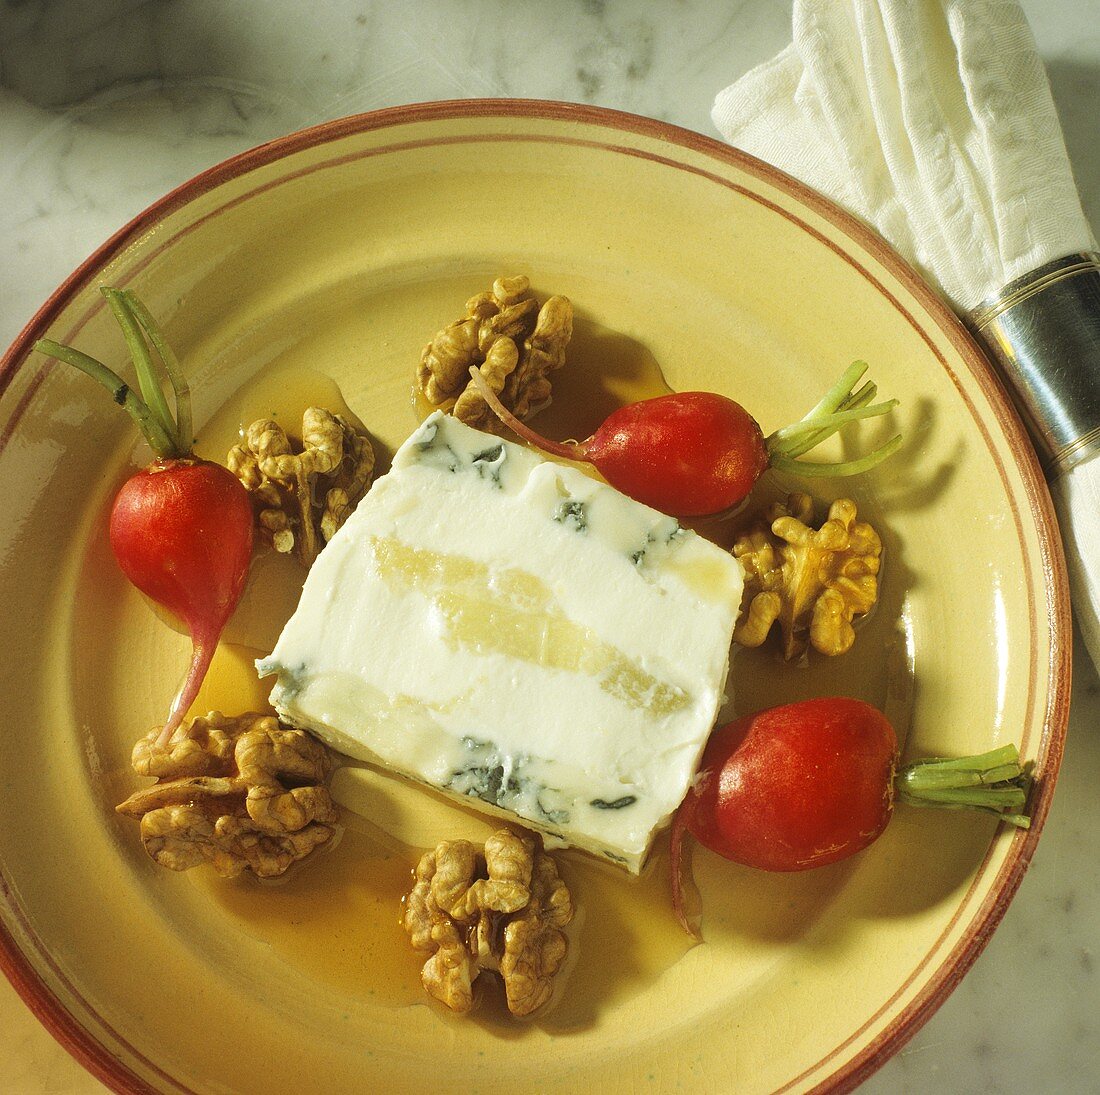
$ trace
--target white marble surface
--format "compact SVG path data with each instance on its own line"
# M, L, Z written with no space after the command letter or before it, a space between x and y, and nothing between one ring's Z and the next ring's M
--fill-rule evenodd
M577 100L639 112L712 134L710 107L715 92L789 40L789 4L783 0L433 0L335 0L319 6L284 0L227 3L215 0L0 0L0 343L8 344L54 286L104 238L161 193L218 160L281 133L340 115L411 101L472 96L522 96ZM1069 741L1058 792L1034 863L994 939L960 987L911 1043L864 1086L870 1092L1100 1091L1100 867L1100 683L1078 642ZM1100 0L1025 0L1053 86L1087 211L1100 230ZM104 1090L60 1049L22 1006L6 983L0 983L0 1091L67 1095Z

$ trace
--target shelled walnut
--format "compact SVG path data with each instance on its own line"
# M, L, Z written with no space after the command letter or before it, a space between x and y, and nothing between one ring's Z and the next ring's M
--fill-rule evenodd
M116 808L120 814L139 820L142 842L151 859L177 872L209 861L222 876L233 877L250 868L258 877L275 877L333 836L338 814L325 785L332 766L328 749L301 730L284 728L275 717L254 713L231 717L214 712L185 722L164 746L158 745L159 726L134 746L131 763L137 774L157 777L155 785L134 793Z
M417 372L417 388L429 404L448 409L463 422L481 429L494 427L497 420L470 380L469 369L476 365L502 402L521 419L531 416L550 402L552 389L550 375L564 364L566 347L572 335L573 313L571 302L563 296L550 296L541 307L530 292L529 279L523 276L497 278L491 289L466 301L466 314L440 331L424 349Z
M312 406L304 412L300 439L288 436L282 426L270 419L257 419L244 430L242 443L229 451L226 464L251 494L260 533L281 553L296 551L303 564L310 566L323 546L336 532L370 484L374 467L374 453L369 438L343 417Z
M868 613L877 600L882 546L879 536L869 524L856 521L856 505L849 499L840 499L831 504L827 519L818 530L813 528L813 501L808 495L796 493L769 508L764 519L737 538L732 551L745 567L747 605L735 630L734 640L747 648L761 645L777 620L781 631L785 659L794 660L805 652L807 643L820 653L831 656L846 652L855 642L854 617Z
M543 1005L552 994L553 979L564 960L568 943L561 929L573 919L573 907L568 889L560 878L554 859L542 850L536 838L501 829L487 839L483 850L466 840L443 842L422 857L416 869L415 884L406 901L404 925L416 950L434 951L422 969L422 981L428 993L457 1013L468 1013L474 1004L473 985L482 970L495 970L502 976L510 1013L525 1017Z

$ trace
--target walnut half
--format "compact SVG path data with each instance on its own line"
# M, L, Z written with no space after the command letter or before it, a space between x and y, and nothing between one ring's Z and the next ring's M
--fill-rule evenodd
M775 622L780 625L785 659L797 660L809 645L822 654L833 656L848 651L855 641L854 617L868 613L877 600L882 544L872 525L856 521L856 505L849 499L840 499L831 504L828 517L818 530L813 528L813 501L807 494L796 493L768 508L765 518L736 539L732 552L743 564L746 576L745 595L748 603L734 632L735 641L748 648L762 645Z
M231 717L214 712L184 722L164 747L158 744L159 726L134 746L131 763L138 774L158 777L154 785L134 793L116 808L120 814L139 820L143 845L155 863L179 871L208 862L223 876L232 877L249 868L259 877L275 877L333 836L338 813L324 784L332 768L328 749L301 730L283 727L275 717L254 713Z
M281 425L270 419L255 420L243 431L242 443L229 450L226 464L251 494L260 532L281 554L295 551L306 566L311 566L324 543L331 539L371 483L374 467L374 453L369 438L342 416L312 406L304 412L300 439L289 436Z
M541 307L530 292L529 280L523 276L497 278L491 289L467 300L464 316L440 330L423 351L417 373L417 389L429 404L449 410L460 420L479 429L492 429L498 421L470 379L470 366L478 366L486 382L516 416L524 420L551 402L551 373L564 365L566 347L572 336L573 308L566 296L550 296Z
M422 969L422 981L428 993L457 1013L468 1013L474 1004L473 985L482 970L496 970L503 979L509 1012L523 1017L543 1006L552 994L553 979L564 960L568 944L561 929L573 919L571 894L558 874L555 860L541 849L536 838L503 828L488 838L482 850L466 840L443 842L422 857L416 869L414 886L405 903L404 925L416 949L433 952Z

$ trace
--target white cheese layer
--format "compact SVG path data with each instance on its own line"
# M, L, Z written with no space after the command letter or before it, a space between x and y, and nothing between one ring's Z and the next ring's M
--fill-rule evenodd
M639 870L654 836L684 797L723 698L732 633L742 593L742 567L733 557L665 516L572 469L438 413L428 418L395 455L391 472L379 479L313 565L296 611L269 657L257 663L260 675L278 674L271 700L285 721L315 732L339 751L516 816L551 837Z

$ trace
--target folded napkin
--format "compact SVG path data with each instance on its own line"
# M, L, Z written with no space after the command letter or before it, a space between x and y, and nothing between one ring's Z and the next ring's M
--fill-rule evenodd
M1016 0L796 0L793 17L794 41L777 57L753 70L717 96L712 119L726 140L799 178L871 224L964 312L1019 276L1063 255L1097 247L1083 214L1044 69L1026 20Z
M711 117L726 140L797 177L872 225L964 314L1015 280L1064 255L1096 250L1096 242L1082 211L1046 75L1026 19L1014 0L794 0L792 45L718 94ZM1051 485L1065 544L1075 615L1093 661L1100 667L1100 459L1092 458L1069 469L1055 468Z

